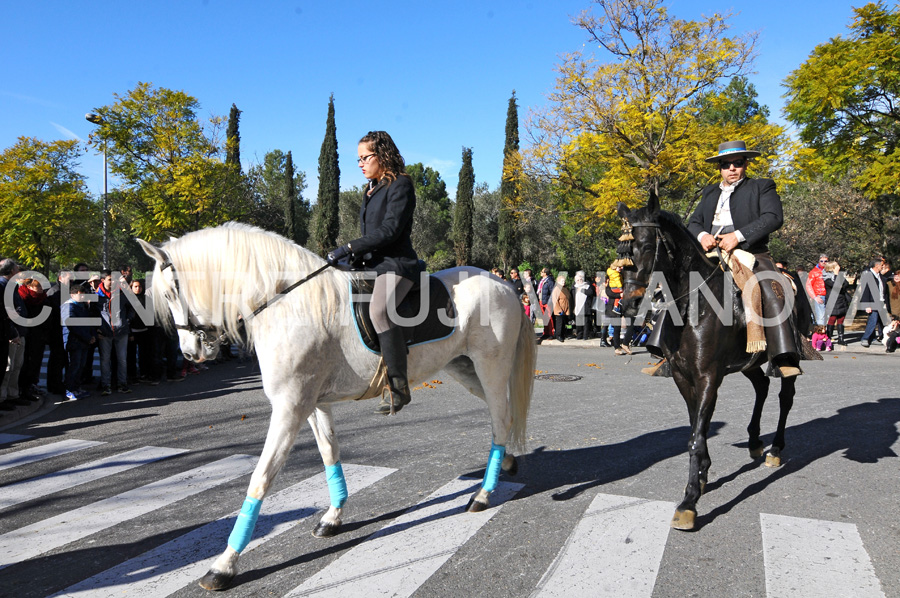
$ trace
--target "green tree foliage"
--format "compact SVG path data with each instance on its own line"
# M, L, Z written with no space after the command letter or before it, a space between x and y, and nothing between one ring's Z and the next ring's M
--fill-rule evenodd
M337 245L343 245L359 237L361 232L360 227L360 212L363 196L366 190L366 185L358 185L340 193L340 208L339 213L340 227L340 231Z
M807 60L786 79L786 117L799 127L801 139L815 151L806 162L809 171L823 173L834 181L852 175L856 186L876 205L877 228L881 230L881 243L884 248L895 247L900 233L900 114L900 10L895 6L889 9L881 1L853 9L855 17L847 37L838 36L816 47Z
M453 238L457 266L469 265L472 259L473 229L473 223L475 178L472 163L472 148L462 147L462 164L459 174L453 225Z
M499 218L498 245L502 267L505 272L518 261L518 235L514 210L518 207L518 195L517 182L521 177L522 172L519 148L519 131L518 112L514 90L509 100L505 130L505 138L502 181L500 186L501 202Z
M296 183L297 178L295 172L291 152L289 151L285 159L284 178L285 231L285 236L300 245L305 245L308 239L308 207L299 195Z
M249 185L254 207L249 221L258 226L276 232L303 244L308 240L311 209L307 200L301 195L306 187L305 173L300 171L293 174L294 199L293 216L295 225L293 230L299 230L298 237L292 237L286 222L287 215L290 210L287 200L289 193L287 182L287 154L277 149L266 153L262 164L251 166L248 172Z
M412 230L412 243L419 257L425 261L430 272L453 265L455 261L454 252L450 237L452 219L450 199L444 182L439 172L420 163L406 166L407 173L413 181L416 193L416 206Z
M94 110L103 122L91 137L90 143L99 150L107 146L110 169L122 184L123 203L112 205L111 212L114 220L118 210L130 210L134 217L132 225L137 235L150 240L160 240L171 234L179 234L243 217L246 211L242 195L233 189L236 179L228 176L229 169L220 158L223 148L217 139L223 119L214 116L205 128L197 118L198 100L183 92L154 87L148 83L138 83L136 87L123 96L115 95L116 103Z
M241 111L233 103L229 115L226 137L226 164L234 166L239 170L241 169L239 124Z
M339 231L339 211L340 177L335 119L334 97L332 94L329 100L325 136L320 151L318 167L319 182L317 196L317 204L314 216L313 241L314 249L323 256L337 245L337 239Z
M697 99L715 89L720 81L741 75L751 67L756 35L727 36L729 13L687 22L669 15L661 0L594 0L597 12L585 11L575 22L587 33L590 44L611 61L603 62L579 51L564 58L549 106L532 114L529 123L531 146L526 157L529 172L557 185L556 201L568 220L579 216L589 222L592 214L603 219L613 213L618 200L635 205L645 201L648 187L656 188L663 199L688 195L713 177L703 159L724 139L744 139L753 146L783 133L779 127L758 124L751 131L736 125L705 127L697 118Z
M16 144L0 153L0 255L13 258L32 268L47 273L52 264L68 266L75 261L96 259L99 243L100 211L87 194L83 178L77 171L81 151L75 141L44 142L33 138L20 137Z
M742 75L731 79L728 85L720 91L714 90L699 97L697 104L697 117L700 122L707 125L719 125L730 123L739 126L749 125L756 119L761 119L767 123L769 115L768 107L760 105L757 101L757 93L754 85L750 83L747 77Z
M491 191L487 183L478 183L475 188L473 199L474 208L473 223L474 235L472 249L472 265L488 270L498 265L498 251L497 242L499 226L500 196L499 188Z

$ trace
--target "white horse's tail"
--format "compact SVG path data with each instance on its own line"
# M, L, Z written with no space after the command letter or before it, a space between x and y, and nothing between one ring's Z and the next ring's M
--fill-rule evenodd
M522 310L520 329L517 342L515 360L509 382L509 391L512 421L507 448L524 449L526 440L527 418L532 396L537 354L537 345L532 324Z

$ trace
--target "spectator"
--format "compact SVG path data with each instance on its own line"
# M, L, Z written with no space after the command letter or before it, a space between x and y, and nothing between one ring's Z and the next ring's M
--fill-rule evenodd
M126 284L124 277L119 277L114 284L111 271L104 269L97 294L100 298L98 305L100 311L101 323L98 334L99 338L101 369L101 393L104 397L112 392L111 383L113 350L117 364L118 393L130 393L127 382L127 351L129 332L129 325L132 314L130 306L122 296L120 286Z
M606 308L606 315L612 319L612 328L611 343L615 350L615 355L631 355L632 353L628 345L633 335L633 327L630 321L626 327L625 333L626 343L623 345L621 341L622 325L621 311L619 308L619 302L622 296L621 281L621 276L622 266L618 264L614 267L609 268L617 274L617 282L614 281L612 277L608 277L606 283L606 293L608 298L608 302ZM618 284L618 287L613 287L612 284Z
M591 309L595 296L594 286L585 281L585 275L584 271L579 271L575 273L573 289L574 295L575 337L579 340L587 340L593 336L593 330L591 316Z
M891 353L895 352L898 345L898 335L900 335L900 317L893 315L891 321L883 330L885 344L887 353Z
M881 318L878 308L883 308L884 284L881 273L884 260L877 258L870 261L868 267L861 276L859 284L863 287L860 304L866 306L865 310L868 315L865 330L861 339L861 347L869 347L880 328Z
M900 317L900 268L893 273L892 279L887 282L888 306L889 312L894 316Z
M68 364L67 352L64 345L61 312L61 303L63 294L69 298L70 289L73 285L74 275L73 271L61 271L56 282L52 283L46 294L45 304L52 310L47 326L47 343L49 347L49 355L47 367L47 391L52 394L60 395L65 397L66 387L63 373ZM83 285L84 281L78 281L77 286Z
M141 380L150 380L155 357L153 353L154 345L150 328L141 318L133 317L131 321L128 347L127 368L129 383L133 384ZM133 293L140 304L146 308L148 298L145 294L142 280L133 280L130 285Z
M833 351L833 346L831 340L826 333L826 327L818 324L814 329L811 342L814 348L818 351Z
M806 291L812 302L814 317L816 325L820 326L825 325L826 316L825 312L826 304L825 300L826 296L826 290L823 279L824 266L828 261L827 255L821 254L816 265L812 268L807 277Z
M512 268L509 272L510 276L509 282L513 285L516 290L518 296L521 297L524 292L524 286L523 282L520 278L518 270L516 268Z
M24 359L24 354L26 342L27 327L14 321L12 323L9 343L9 352L6 364L6 372L0 390L0 401L8 400L16 405L27 405L31 402L28 396L20 393L19 378ZM18 284L14 283L10 299L4 298L5 306L11 320L14 316L23 319L28 317L27 310L19 293ZM21 268L11 259L0 261L0 277L3 281L1 291L5 294L9 283L12 277L21 272Z
M14 273L9 267L11 260L0 259L0 389L4 386L10 346L17 334L10 319L9 310L13 309L12 305L7 305L6 290L9 279ZM12 411L16 409L16 405L4 397L0 399L0 411Z
M81 388L82 370L85 364L85 356L89 347L96 344L96 327L78 322L76 318L87 318L96 317L96 313L92 313L91 304L85 299L92 294L92 287L86 282L76 283L72 290L72 297L61 306L61 319L63 342L69 357L69 366L66 371L65 382L66 391L64 396L71 401L86 398L91 395Z
M535 321L535 313L532 307L528 294L522 294L521 299L526 316L533 325Z
M596 329L599 333L602 348L611 345L607 341L607 335L606 330L608 326L605 321L606 319L606 309L608 298L605 285L605 280L602 274L598 272L595 277L595 281L594 285L595 291L595 299L593 303L593 308L592 323L598 327Z
M563 343L566 335L566 321L572 313L572 304L573 304L571 292L565 287L566 278L564 274L560 274L557 278L551 297L552 312L554 321L555 334L554 338Z
M830 339L836 328L837 334L837 342L841 345L847 345L844 336L844 319L849 308L850 300L848 292L848 284L845 278L840 278L840 285L837 284L840 267L836 261L831 261L826 263L823 274L823 282L826 289L825 305L831 307L831 311L828 315L826 330L826 334Z
M541 312L547 316L552 316L552 306L549 305L554 286L549 268L544 267L541 271L541 277L536 292L540 305L539 305ZM553 337L553 318L550 317L544 326L543 332L539 340L539 342Z
M38 319L43 310L47 295L39 280L33 278L23 279L18 286L17 291L25 307L26 317L34 323L29 323L25 336L27 341L24 348L19 380L20 397L30 400L37 400L38 396L46 392L38 388L45 347L47 343L48 332L50 324L50 317L38 323Z

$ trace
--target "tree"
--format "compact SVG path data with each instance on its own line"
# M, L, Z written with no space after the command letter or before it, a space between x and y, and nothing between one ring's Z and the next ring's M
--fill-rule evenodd
M171 234L179 234L241 217L246 211L243 194L234 192L235 178L227 175L232 169L226 166L219 156L223 149L217 139L223 119L214 116L205 128L195 115L200 105L197 100L184 92L160 88L156 89L149 83L140 83L124 96L115 95L116 103L95 110L103 124L91 135L90 143L99 150L106 146L110 169L122 183L123 204L113 206L112 217L116 217L116 208L130 209L134 217L132 224L137 235L149 240L160 240Z
M532 114L529 120L530 150L526 157L529 172L558 185L557 200L564 215L588 220L591 213L601 217L611 214L617 201L626 201L634 205L646 201L648 187L656 189L663 198L689 195L711 179L704 159L721 139L742 138L754 145L761 145L761 138L782 135L780 127L769 126L746 132L737 127L709 129L697 121L697 99L715 88L721 80L741 75L750 68L757 35L727 36L729 14L704 17L698 21L685 21L670 16L660 0L593 0L600 14L584 11L575 23L587 32L591 46L597 45L612 62L602 63L579 51L564 58L549 106ZM772 156L765 156L760 162L764 168Z
M239 170L241 169L239 123L241 111L233 103L229 115L226 137L226 164L234 166Z
M363 196L366 190L366 186L362 184L353 187L340 193L340 232L337 245L343 245L359 237L361 232L360 229L360 212Z
M315 249L323 256L337 245L337 239L339 231L339 213L340 175L335 121L334 98L333 94L329 98L325 137L321 147L318 166L319 183L317 195L317 205L314 218L313 243Z
M788 119L799 127L801 139L815 151L806 163L812 172L822 172L834 181L851 175L857 187L875 204L883 249L887 250L900 232L900 167L900 31L900 11L895 7L889 10L879 1L854 9L855 17L848 37L836 37L816 47L807 60L787 77L785 84L787 88L785 113Z
M416 197L416 206L411 237L413 246L419 257L425 261L429 270L433 271L453 265L455 259L450 237L452 218L450 210L451 204L446 185L439 172L420 163L407 165L406 170L415 187Z
M701 123L709 125L719 125L730 123L739 126L745 126L758 119L768 122L769 112L768 106L761 106L757 101L757 93L754 85L750 83L747 77L742 75L731 79L728 85L721 91L714 90L704 95L700 96L697 105L697 117Z
M73 261L95 259L99 242L100 211L87 194L83 177L76 171L81 154L76 141L45 142L32 138L20 137L16 144L0 153L0 255L10 257L46 274L52 263L69 266Z
M308 241L309 231L310 205L301 195L306 186L304 171L294 172L292 182L294 188L293 227L287 227L286 220L290 208L287 199L289 192L287 182L287 154L277 149L266 153L262 164L250 166L248 176L254 207L250 222L265 229L274 231L296 240L303 244ZM297 238L291 237L291 229L299 230Z
M501 203L499 216L498 245L502 267L505 271L518 262L517 249L518 243L514 211L518 203L517 181L521 178L521 157L519 153L518 113L514 90L509 100L506 123L503 168L503 173L500 187Z
M470 265L472 257L473 231L473 219L474 205L473 200L475 184L475 178L472 163L472 148L462 147L462 164L459 174L453 225L454 246L457 266Z

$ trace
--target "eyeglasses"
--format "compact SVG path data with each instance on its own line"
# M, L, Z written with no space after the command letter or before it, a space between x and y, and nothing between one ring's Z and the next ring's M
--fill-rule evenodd
M739 158L732 161L719 161L719 169L729 169L732 165L736 168L741 168L745 166L747 162L745 158Z
M373 153L365 156L361 156L358 160L358 165L362 165L368 162L369 158L370 158L376 155Z
M827 259L821 259L820 258L819 263L826 263L827 261Z

